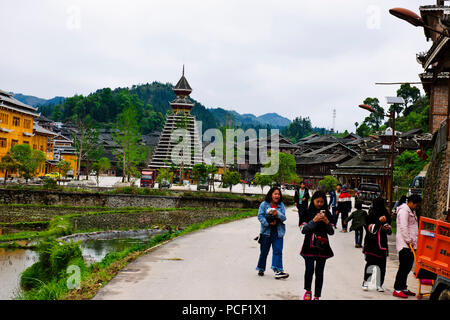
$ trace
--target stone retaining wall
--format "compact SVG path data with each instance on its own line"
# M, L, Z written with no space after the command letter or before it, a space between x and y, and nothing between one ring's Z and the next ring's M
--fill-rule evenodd
M445 220L447 215L446 208L448 188L450 157L450 142L447 141L447 127L444 123L437 133L437 138L433 150L432 158L427 172L424 190L424 197L421 211L423 216L429 217L434 219Z
M49 207L41 206L20 206L0 205L0 223L30 222L37 221L46 221L50 220L53 216L58 215L62 215L86 212L91 211L103 211L106 209L96 208L91 208L77 207L76 209L72 208L57 207L47 206Z
M180 196L164 196L142 195L116 194L63 192L59 191L29 190L0 189L0 204L32 204L82 206L99 206L111 208L132 207L174 208L181 207L204 207L227 208L257 208L259 205L259 200L238 200L222 198L191 198Z
M94 229L113 230L131 228L136 228L143 229L155 226L167 227L168 226L178 226L182 228L195 223L199 223L210 219L221 218L239 213L235 210L225 210L203 209L205 210L168 211L164 211L137 213L109 213L94 215L90 215L74 218L73 221L74 231L81 230L90 230Z

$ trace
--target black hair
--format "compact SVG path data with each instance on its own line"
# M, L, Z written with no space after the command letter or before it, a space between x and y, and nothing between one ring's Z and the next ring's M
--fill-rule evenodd
M301 215L300 224L304 222L308 223L309 221L313 219L316 214L321 210L325 210L327 218L331 221L332 218L327 205L327 199L326 194L322 191L315 191L311 198L311 201L307 210ZM324 203L322 207L320 208L316 208L314 204L314 200L318 198L322 198L324 199Z
M422 198L421 196L416 194L412 194L412 195L408 197L408 202L412 202L414 204L420 203L422 202Z
M314 204L314 200L318 198L323 198L324 200L324 204L320 210L327 210L327 198L325 192L319 190L319 191L314 192L313 197L312 195L309 207L310 211L311 209L314 211L316 210Z
M342 184L340 183L339 183L335 186L341 186L342 188Z
M266 195L265 200L266 202L270 204L272 201L272 196L274 191L277 190L278 190L280 194L280 198L279 199L278 204L282 203L283 201L282 193L280 188L281 187L275 186L271 188Z
M306 187L306 184L303 179L299 184L299 185L304 184Z
M382 197L378 197L373 200L372 206L369 210L369 220L367 221L377 221L379 217L384 216L386 216L387 220L387 223L390 224L391 222L391 217L387 209L386 208L385 201Z
M404 194L398 201L398 206L402 205L402 204L406 203L407 198Z
M358 200L355 202L355 208L360 210L361 208L362 210L362 202Z

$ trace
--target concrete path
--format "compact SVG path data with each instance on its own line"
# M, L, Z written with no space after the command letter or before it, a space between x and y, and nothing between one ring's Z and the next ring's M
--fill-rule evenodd
M286 232L283 255L284 270L290 274L289 279L275 280L270 269L271 253L269 255L265 277L259 277L255 269L259 253L259 245L252 239L259 234L259 222L255 217L220 225L177 238L131 263L97 294L93 299L193 299L215 300L268 299L298 299L303 296L304 259L298 254L304 239L297 227L298 217L292 207L287 210ZM365 261L360 249L354 248L354 233L341 233L339 226L337 232L329 238L335 256L326 262L322 299L399 299L392 296L392 290L398 264L395 254L388 261L384 293L378 293L372 284L368 292L362 291L361 286ZM411 273L408 283L410 290L417 292L417 282Z

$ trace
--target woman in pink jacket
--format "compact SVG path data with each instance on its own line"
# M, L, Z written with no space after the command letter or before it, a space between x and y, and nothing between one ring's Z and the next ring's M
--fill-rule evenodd
M397 227L396 242L396 246L399 257L399 268L395 279L393 295L397 297L406 298L409 296L415 296L415 294L407 289L407 277L412 268L414 261L414 256L409 245L410 243L414 249L416 249L418 233L418 220L416 212L420 205L422 200L419 195L411 195L408 199L408 201L397 208L397 214L396 223Z

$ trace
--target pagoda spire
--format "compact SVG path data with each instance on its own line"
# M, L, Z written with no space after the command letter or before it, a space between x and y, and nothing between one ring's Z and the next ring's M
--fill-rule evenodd
M176 95L176 99L170 102L170 104L174 113L183 112L190 113L190 111L195 104L190 100L189 95L193 91L184 75L184 71L185 67L183 63L182 76L173 89L173 90Z

